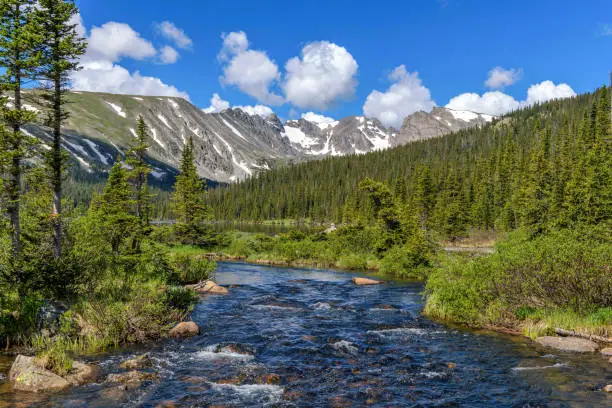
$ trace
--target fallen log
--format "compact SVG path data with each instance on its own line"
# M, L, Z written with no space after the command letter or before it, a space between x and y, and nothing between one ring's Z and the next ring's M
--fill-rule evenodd
M612 338L607 338L602 336L594 335L590 335L578 333L572 330L567 330L559 328L555 328L554 331L557 334L561 336L572 337L577 337L586 339L602 343L612 343Z

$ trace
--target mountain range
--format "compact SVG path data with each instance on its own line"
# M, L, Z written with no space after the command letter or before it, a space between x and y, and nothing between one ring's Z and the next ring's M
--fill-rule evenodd
M79 167L87 173L106 172L119 154L123 157L135 139L136 119L141 114L149 127L151 164L155 167L152 176L160 180L172 177L176 172L182 149L189 137L193 138L196 155L196 163L200 176L220 182L230 182L239 180L276 166L326 157L365 153L401 145L415 141L437 137L465 128L483 125L493 120L493 116L438 107L429 112L417 112L405 118L401 129L386 128L379 120L358 116L350 116L337 121L316 118L282 121L274 114L265 117L248 113L239 108L227 109L218 113L206 113L183 98L121 95L73 91L68 95L70 115L64 126L65 139L64 147ZM49 147L50 130L44 126L44 114L40 110L33 92L26 108L39 112L39 124L26 126L25 130L42 140L44 149Z

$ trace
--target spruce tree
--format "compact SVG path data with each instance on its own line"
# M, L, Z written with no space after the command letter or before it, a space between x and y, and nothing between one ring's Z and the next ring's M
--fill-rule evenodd
M61 204L62 196L63 166L64 159L61 148L62 137L61 133L62 123L68 118L68 113L64 108L69 87L69 75L80 68L78 58L85 53L86 43L77 32L76 25L71 23L73 17L79 12L73 0L38 0L38 7L34 13L34 17L43 39L41 69L39 74L44 83L50 84L50 89L43 96L51 111L50 124L53 130L53 142L47 160L53 192L54 241L55 257L60 258L62 253L62 208Z
M101 195L97 197L92 203L90 211L92 216L96 219L95 223L104 231L103 233L107 240L110 244L114 255L119 255L121 247L126 240L134 231L138 220L131 213L131 209L133 204L132 193L128 180L128 174L121 162L121 157L118 157L110 171L107 183Z
M130 176L130 180L134 189L135 212L143 227L147 226L149 222L150 204L149 202L150 198L148 192L148 175L151 169L145 160L147 151L149 147L149 141L148 128L142 116L139 114L136 133L137 139L135 145L128 151L126 163L131 167Z
M0 65L5 69L0 78L0 89L11 93L12 99L10 108L7 102L3 109L2 116L10 131L5 135L4 148L3 152L8 162L4 175L4 188L6 212L9 219L12 248L12 260L17 270L22 251L21 238L20 211L21 198L22 162L26 155L32 151L31 145L35 142L21 131L23 125L35 119L35 114L24 109L23 104L23 88L26 83L36 77L36 71L40 64L41 59L40 48L41 37L33 18L34 0L0 0Z
M193 139L190 137L183 150L180 165L180 174L177 176L172 197L174 213L176 219L175 232L180 241L184 243L195 244L204 244L210 237L210 231L206 226L206 222L210 216L210 210L205 201L206 192L206 183L199 178L195 164L195 159L193 149Z

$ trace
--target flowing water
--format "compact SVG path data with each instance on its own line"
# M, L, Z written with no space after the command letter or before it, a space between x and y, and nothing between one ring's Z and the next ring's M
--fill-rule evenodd
M0 385L0 406L8 406L107 407L125 406L249 407L523 407L612 407L612 396L601 391L601 386L612 382L611 365L598 355L580 356L546 350L525 339L486 332L475 332L434 323L421 317L423 284L394 281L379 286L361 287L353 285L349 274L325 270L285 269L221 262L217 276L219 283L230 286L230 295L205 297L195 308L191 318L201 327L201 335L182 341L170 340L148 349L161 379L127 390L122 390L111 384L93 384L51 396L9 393L6 383ZM119 362L145 350L132 349L97 357L105 374L119 371ZM0 384L9 366L0 360Z

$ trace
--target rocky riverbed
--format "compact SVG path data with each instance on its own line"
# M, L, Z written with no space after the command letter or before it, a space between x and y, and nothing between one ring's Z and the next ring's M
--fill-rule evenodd
M523 406L556 407L574 406L607 407L612 404L612 395L604 391L605 386L612 383L612 365L601 351L580 353L554 349L521 337L450 327L432 322L421 317L423 284L397 281L358 286L348 274L333 271L306 269L284 269L237 263L220 263L217 282L230 289L228 294L204 296L190 317L199 329L191 337L172 339L148 348L133 348L86 358L100 368L100 377L93 383L51 394L22 393L9 389L7 377L10 360L0 359L0 406L114 407L119 406L143 406L306 407L319 406L346 407L437 406L506 407Z

